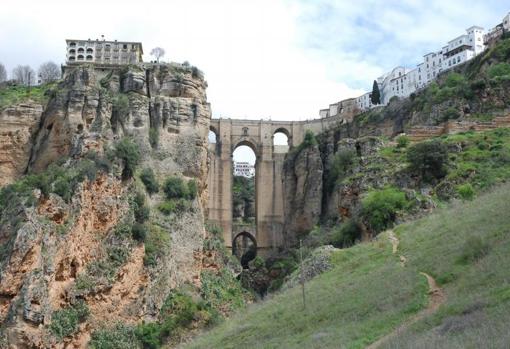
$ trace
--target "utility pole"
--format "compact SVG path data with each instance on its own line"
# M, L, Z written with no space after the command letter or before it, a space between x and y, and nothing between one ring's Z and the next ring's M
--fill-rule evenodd
M305 287L304 272L303 264L302 245L302 241L300 238L300 274L302 290L303 308L304 309L306 309Z

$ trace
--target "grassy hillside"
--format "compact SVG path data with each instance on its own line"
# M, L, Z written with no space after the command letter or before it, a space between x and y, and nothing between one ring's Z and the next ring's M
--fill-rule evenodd
M252 306L190 344L188 348L362 348L391 333L402 323L408 324L403 330L381 342L379 346L387 348L432 347L449 348L508 347L510 340L509 325L510 311L510 217L508 213L510 209L510 184L502 184L493 191L481 195L474 201L453 203L450 207L438 210L428 217L396 227L394 231L400 242L397 253L393 254L388 232L381 234L376 241L341 250L333 256L334 268L306 284L307 307L303 310L300 287L274 295L270 300ZM430 274L446 294L444 302L433 314L423 313L429 302L427 279L419 272ZM426 314L419 318L415 314Z

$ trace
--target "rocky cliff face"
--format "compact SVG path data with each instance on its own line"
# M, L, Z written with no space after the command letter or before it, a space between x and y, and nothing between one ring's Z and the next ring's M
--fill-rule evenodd
M38 130L43 110L43 106L35 103L27 103L6 108L0 112L0 186L10 183L15 179L24 174L28 166L35 135Z
M287 236L286 242L290 244L295 243L295 237L303 234L311 230L319 221L321 214L321 209L323 193L323 165L318 145L314 145L288 155L287 160L284 165L283 177L285 201L285 226L284 231L293 232Z
M125 235L126 226L133 227L133 194L144 188L134 180L120 180L120 163L113 160L111 172L96 174L89 173L80 182L69 199L36 189L33 194L17 195L21 184L3 192L2 200L17 199L8 207L3 207L0 218L0 301L0 347L67 348L85 347L94 330L116 322L132 324L155 319L165 299L172 290L184 284L199 286L204 257L211 263L211 253L204 250L205 231L203 209L207 194L207 136L211 114L205 91L207 85L201 72L194 68L177 64L147 64L106 72L91 66L82 66L66 71L65 78L54 91L47 106L29 104L10 107L0 113L0 169L2 185L10 183L25 173L44 173L50 164L63 164L61 178L73 178L83 159L109 158L118 140L128 137L136 143L141 155L140 168L152 168L160 184L168 175L198 182L198 196L178 215L165 216L155 208L164 200L163 194L146 195L146 203L152 209L147 222L148 234L144 245ZM52 327L60 313L73 310L84 302L89 314L70 335L60 339ZM58 192L58 181L49 184L49 192ZM31 185L31 180L26 180L23 185Z

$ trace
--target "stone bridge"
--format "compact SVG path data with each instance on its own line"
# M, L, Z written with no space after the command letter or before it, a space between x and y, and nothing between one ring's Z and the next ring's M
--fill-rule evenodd
M208 213L208 221L222 227L227 247L231 247L236 236L243 231L247 231L256 239L257 247L260 252L265 252L283 245L284 209L284 201L282 177L283 165L287 147L273 146L273 138L275 133L282 132L288 137L288 144L290 148L299 145L303 140L306 130L310 130L317 134L334 125L344 121L334 117L305 121L279 121L224 119L211 119L210 130L216 134L216 143L210 143L210 159L208 185L209 196ZM233 166L232 156L235 149L242 145L249 146L254 152L256 156L255 175L255 224L242 226L233 225L233 202L232 198Z

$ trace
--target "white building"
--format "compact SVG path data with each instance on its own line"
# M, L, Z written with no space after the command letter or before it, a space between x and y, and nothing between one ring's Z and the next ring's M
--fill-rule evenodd
M407 97L418 90L422 89L436 79L439 74L453 68L470 60L486 50L486 44L500 37L504 32L510 32L510 13L508 13L498 25L486 34L484 32L484 28L477 26L473 26L467 29L465 34L459 36L449 41L441 50L429 53L423 56L423 62L419 63L414 69L410 69L400 66L395 68L390 72L383 75L377 79L381 96L381 105L386 105L394 97ZM371 91L354 99L356 108L360 111L366 111L376 106L371 103ZM326 109L320 110L319 115L324 118L333 115L339 112L335 108L342 103L342 101Z
M142 56L143 52L142 43L138 42L125 42L98 40L81 40L67 39L66 64L89 63L93 63L109 65L130 64L143 62Z
M508 13L503 19L502 24L505 31L510 31L510 13Z
M249 178L253 177L255 174L255 170L254 166L247 162L234 162L234 176L243 176Z
M372 92L368 92L360 96L355 99L356 103L356 105L360 111L365 111L372 108L371 93Z

